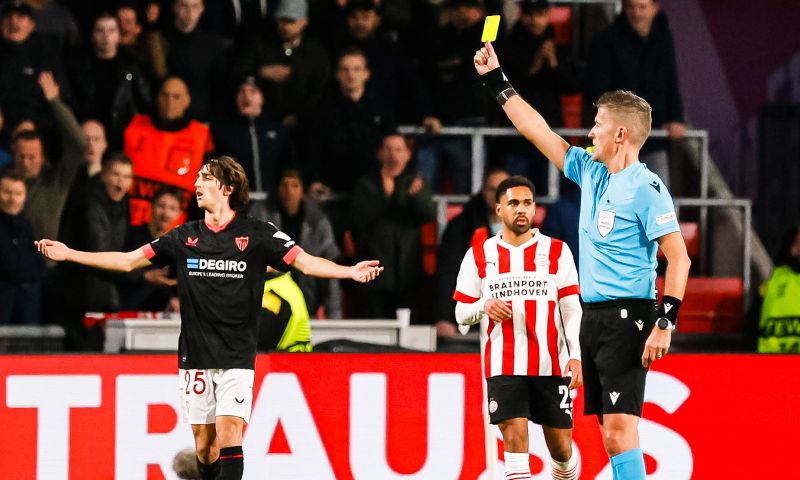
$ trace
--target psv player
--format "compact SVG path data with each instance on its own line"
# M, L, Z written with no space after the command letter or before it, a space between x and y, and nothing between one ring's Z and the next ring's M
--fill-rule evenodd
M577 459L572 453L572 404L570 390L582 386L581 354L578 340L582 310L578 298L579 292L576 268L569 247L561 241L546 236L531 227L535 209L533 185L526 177L513 176L500 183L496 192L496 212L503 222L502 230L495 237L487 238L476 235L461 264L454 295L457 321L464 326L480 323L490 422L499 426L503 436L506 479L531 479L529 461L528 420L541 425L551 457L552 479L578 479Z
M284 272L293 266L307 275L329 278L348 278L362 283L374 280L383 270L378 261L366 261L347 267L307 253L288 236L269 223L248 217L242 213L249 202L248 182L243 168L231 157L222 156L211 160L200 168L195 185L198 206L206 211L204 220L185 223L139 249L129 252L83 252L70 249L63 243L45 239L37 242L39 251L49 258L58 261L69 261L92 267L120 271L129 271L155 263L159 265L174 264L178 273L178 290L181 312L181 331L178 349L182 417L192 425L202 479L242 479L243 470L242 431L251 414L257 335L257 318L260 312L267 266Z

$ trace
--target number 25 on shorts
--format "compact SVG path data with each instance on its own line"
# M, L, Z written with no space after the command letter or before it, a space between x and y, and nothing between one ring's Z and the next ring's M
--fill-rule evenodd
M500 21L500 15L492 15L486 17L482 34L481 42L483 43L495 41L497 37Z

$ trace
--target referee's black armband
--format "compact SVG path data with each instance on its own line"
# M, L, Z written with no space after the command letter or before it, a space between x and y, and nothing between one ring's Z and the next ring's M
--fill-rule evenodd
M661 303L658 308L658 316L659 318L663 317L668 319L673 325L677 326L677 317L682 301L674 297L668 295L664 295Z
M505 104L508 99L518 94L511 85L501 68L497 68L488 72L481 77L483 86L488 90L490 94L501 106Z

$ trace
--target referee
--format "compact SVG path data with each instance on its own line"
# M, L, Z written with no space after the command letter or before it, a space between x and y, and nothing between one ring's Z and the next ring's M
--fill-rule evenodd
M671 196L662 181L638 160L640 150L651 130L651 108L645 100L630 92L616 91L603 94L596 103L598 110L590 134L594 148L592 153L569 144L550 129L543 117L517 94L501 70L498 58L491 44L487 43L475 54L474 65L485 86L502 107L517 129L582 190L579 226L579 278L584 310L580 333L585 391L585 414L598 416L605 447L611 461L614 479L645 480L644 455L639 447L638 424L642 411L647 367L667 353L686 285L690 263L677 221ZM663 250L668 263L663 301L656 307L655 272L657 246Z

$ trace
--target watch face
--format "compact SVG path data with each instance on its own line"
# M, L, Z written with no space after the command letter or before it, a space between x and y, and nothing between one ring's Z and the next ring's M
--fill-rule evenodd
M668 329L669 327L669 322L668 320L664 318L660 318L659 320L658 318L657 326L661 329Z

